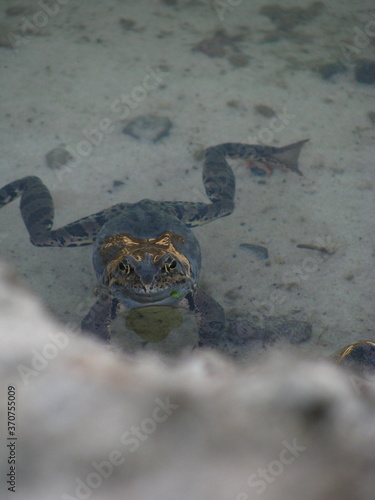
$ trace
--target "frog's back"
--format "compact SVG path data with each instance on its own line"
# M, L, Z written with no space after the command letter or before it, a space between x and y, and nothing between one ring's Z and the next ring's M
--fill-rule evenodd
M176 217L164 210L162 203L146 199L128 206L112 219L105 223L98 235L98 240L120 233L130 234L132 237L146 239L155 238L167 231L176 233L183 237L190 237L195 238L187 226Z

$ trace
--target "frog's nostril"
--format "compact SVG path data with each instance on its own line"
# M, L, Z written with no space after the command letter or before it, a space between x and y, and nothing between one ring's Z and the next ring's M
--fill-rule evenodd
M153 274L149 273L151 274L142 275L140 278L141 281L144 286L148 286L152 284L154 280L154 274Z

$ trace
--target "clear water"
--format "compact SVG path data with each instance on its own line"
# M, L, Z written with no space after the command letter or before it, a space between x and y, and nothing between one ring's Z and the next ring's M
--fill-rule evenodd
M361 59L375 60L375 18L370 1L338 1L321 3L283 2L283 10L271 8L269 1L152 1L52 2L47 10L37 1L24 1L18 12L11 1L0 1L2 15L1 62L2 115L0 136L2 184L30 174L39 176L51 190L56 204L56 227L117 203L142 199L208 201L202 185L200 152L206 147L228 141L282 146L309 137L299 160L303 176L277 170L268 178L253 176L240 160L232 163L237 182L236 209L232 215L195 230L203 253L201 285L232 315L279 316L312 324L312 339L298 348L328 355L347 344L363 338L374 340L373 210L375 111L375 85L356 81L355 66ZM1 256L11 262L32 290L67 328L79 323L94 300L95 279L89 249L36 248L30 245L16 203L1 210ZM149 113L168 117L174 126L168 135L156 143L122 134L122 129L132 118ZM160 344L145 346L170 352L179 347L180 339L194 343L194 320L188 317L181 330ZM67 169L53 170L46 165L45 154L63 143L77 159ZM141 349L142 342L132 333L123 333L124 319L120 317L114 329L126 345ZM260 260L240 244L264 245L270 254L267 261Z

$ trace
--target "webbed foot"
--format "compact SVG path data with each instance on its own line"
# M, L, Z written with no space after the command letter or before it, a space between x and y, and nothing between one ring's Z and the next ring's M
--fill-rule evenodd
M91 308L82 321L81 326L82 330L87 333L93 335L102 340L109 343L110 337L110 332L109 327L111 322L115 319L117 312L118 301L107 295L106 297L101 297Z

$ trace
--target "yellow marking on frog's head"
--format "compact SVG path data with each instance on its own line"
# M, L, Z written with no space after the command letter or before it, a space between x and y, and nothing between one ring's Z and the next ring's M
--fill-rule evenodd
M145 259L146 254L151 255L154 264L167 254L179 260L183 265L188 273L190 273L190 263L187 257L180 251L176 247L176 243L185 244L185 239L181 236L166 230L166 232L155 238L137 238L125 233L119 233L115 235L107 237L100 250L100 255L108 262L107 256L109 256L110 264L114 266L118 265L124 258L131 257L140 262Z
M190 285L192 277L190 261L179 248L185 243L185 239L180 235L167 231L155 238L138 238L125 233L120 233L106 238L101 245L99 252L105 266L105 270L103 278L103 283L108 286L119 287L123 290L127 290L131 293L151 294L164 293L171 297L177 298L170 293L176 290L178 298L182 292L186 293L185 289Z

